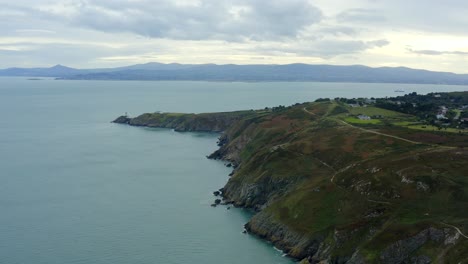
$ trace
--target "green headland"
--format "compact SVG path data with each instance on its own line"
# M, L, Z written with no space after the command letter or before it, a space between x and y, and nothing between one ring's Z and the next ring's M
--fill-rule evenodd
M208 131L221 132L219 143L220 148L208 157L225 161L235 167L229 181L220 191L224 203L254 209L257 213L245 226L247 231L270 241L290 256L306 263L468 263L468 92L420 95L413 94L392 98L320 99L315 102L255 110L222 113L190 114L166 113L147 113L134 118L121 116L113 122L139 126L172 128L178 131Z

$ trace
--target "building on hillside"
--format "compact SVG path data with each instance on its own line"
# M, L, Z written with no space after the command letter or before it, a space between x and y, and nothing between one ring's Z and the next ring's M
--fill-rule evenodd
M371 117L366 115L358 115L357 117L361 120L371 120Z

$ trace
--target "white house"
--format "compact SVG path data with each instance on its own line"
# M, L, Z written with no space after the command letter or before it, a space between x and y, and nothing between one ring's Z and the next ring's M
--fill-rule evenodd
M371 120L371 117L366 115L358 115L357 117L361 120Z

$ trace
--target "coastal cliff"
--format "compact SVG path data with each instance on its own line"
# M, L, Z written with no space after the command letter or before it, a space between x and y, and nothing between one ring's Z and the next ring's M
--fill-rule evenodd
M447 144L433 145L427 131L410 130L390 125L412 117L394 112L391 118L382 117L382 124L353 125L345 121L351 111L348 106L334 101L328 101L253 111L201 114L145 114L135 118L120 117L113 122L139 126L172 128L178 131L201 131L222 132L219 142L220 148L208 157L231 162L235 168L228 182L222 189L223 201L242 207L251 208L257 212L245 227L248 232L270 241L290 256L305 263L465 263L468 258L468 212L468 151L453 144L466 140L466 134L449 134ZM434 136L443 137L442 132L433 132Z
M238 112L215 113L193 114L167 113L148 113L140 115L134 118L130 118L126 116L121 116L114 120L113 123L127 124L133 126L144 126L149 127L170 128L176 131L184 131L188 132L192 131L205 132L221 132L227 129L230 125L244 117L251 115L255 111L236 111Z

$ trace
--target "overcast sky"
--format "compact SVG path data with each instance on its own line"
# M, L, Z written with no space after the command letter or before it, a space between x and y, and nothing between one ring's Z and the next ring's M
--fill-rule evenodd
M0 0L0 68L63 65L82 68L111 67L150 62L264 64L304 63L345 65L360 64L371 66L398 66L464 73L468 73L468 1L464 0L242 0L10 0Z

